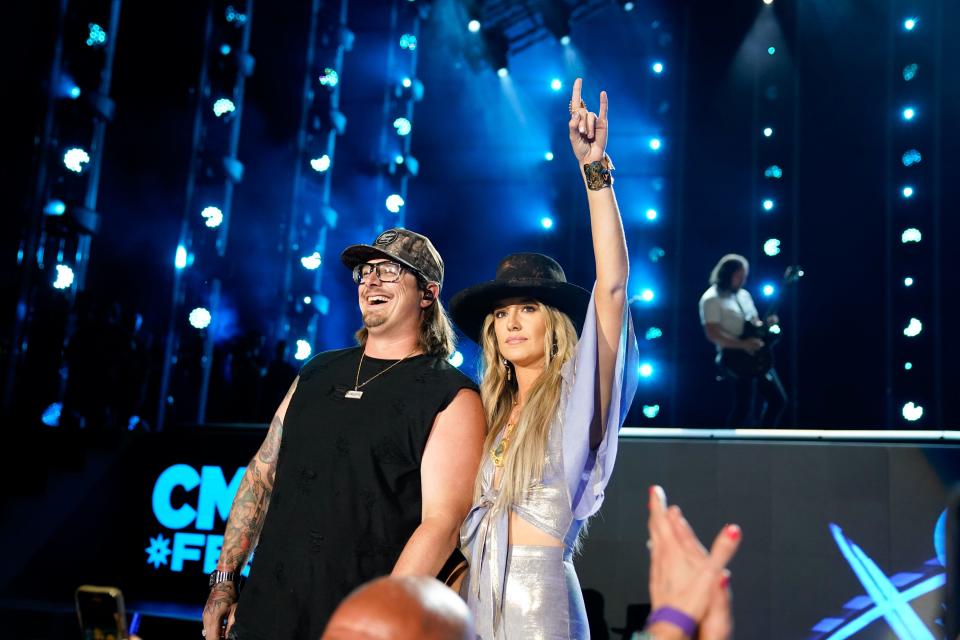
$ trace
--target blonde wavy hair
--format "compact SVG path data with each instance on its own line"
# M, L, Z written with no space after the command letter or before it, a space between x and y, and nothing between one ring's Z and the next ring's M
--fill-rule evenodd
M557 412L561 393L561 368L574 354L578 339L573 323L566 314L553 307L534 301L544 317L546 328L544 342L545 368L532 387L514 429L505 455L499 494L493 509L507 511L524 496L528 489L542 479L550 426ZM482 360L481 366L482 376L480 388L487 426L484 451L488 452L496 447L499 434L509 417L517 397L516 375L507 376L507 366L512 370L512 364L505 366L497 345L493 312L485 318L481 334ZM475 500L479 498L482 489L479 473L475 486Z

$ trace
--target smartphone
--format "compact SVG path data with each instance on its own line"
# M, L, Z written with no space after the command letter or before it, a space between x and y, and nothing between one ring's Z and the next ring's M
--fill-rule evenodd
M947 573L947 581L945 593L945 617L946 638L951 639L960 638L960 485L955 485L949 493L948 500L945 538Z
M80 587L76 590L75 601L83 640L126 640L128 636L123 596L119 588L111 587L102 587L86 585Z

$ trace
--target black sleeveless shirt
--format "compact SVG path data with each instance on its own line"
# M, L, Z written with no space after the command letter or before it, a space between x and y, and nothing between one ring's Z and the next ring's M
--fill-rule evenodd
M424 355L407 358L361 388L361 399L345 398L345 392L354 388L361 347L318 354L304 366L285 416L274 487L249 579L239 598L235 631L239 640L319 639L333 610L357 585L390 572L421 518L420 462L436 415L447 407L461 389L478 390L472 381L440 357ZM361 383L398 361L364 357L360 378Z

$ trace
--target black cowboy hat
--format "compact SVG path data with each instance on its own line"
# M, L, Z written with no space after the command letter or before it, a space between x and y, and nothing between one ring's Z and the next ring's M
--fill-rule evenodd
M499 301L511 298L531 298L555 308L569 316L579 335L585 318L591 294L587 290L568 282L561 266L550 257L535 253L515 253L507 256L499 263L494 280L471 286L455 294L450 301L449 312L454 322L467 337L479 344L480 336L485 318L495 307Z

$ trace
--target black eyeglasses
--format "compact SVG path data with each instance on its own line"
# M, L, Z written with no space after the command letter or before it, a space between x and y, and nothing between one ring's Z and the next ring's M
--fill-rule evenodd
M405 267L395 262L385 261L376 263L362 263L354 267L353 272L353 279L356 284L364 282L366 278L375 272L378 279L383 282L395 282L399 280Z

